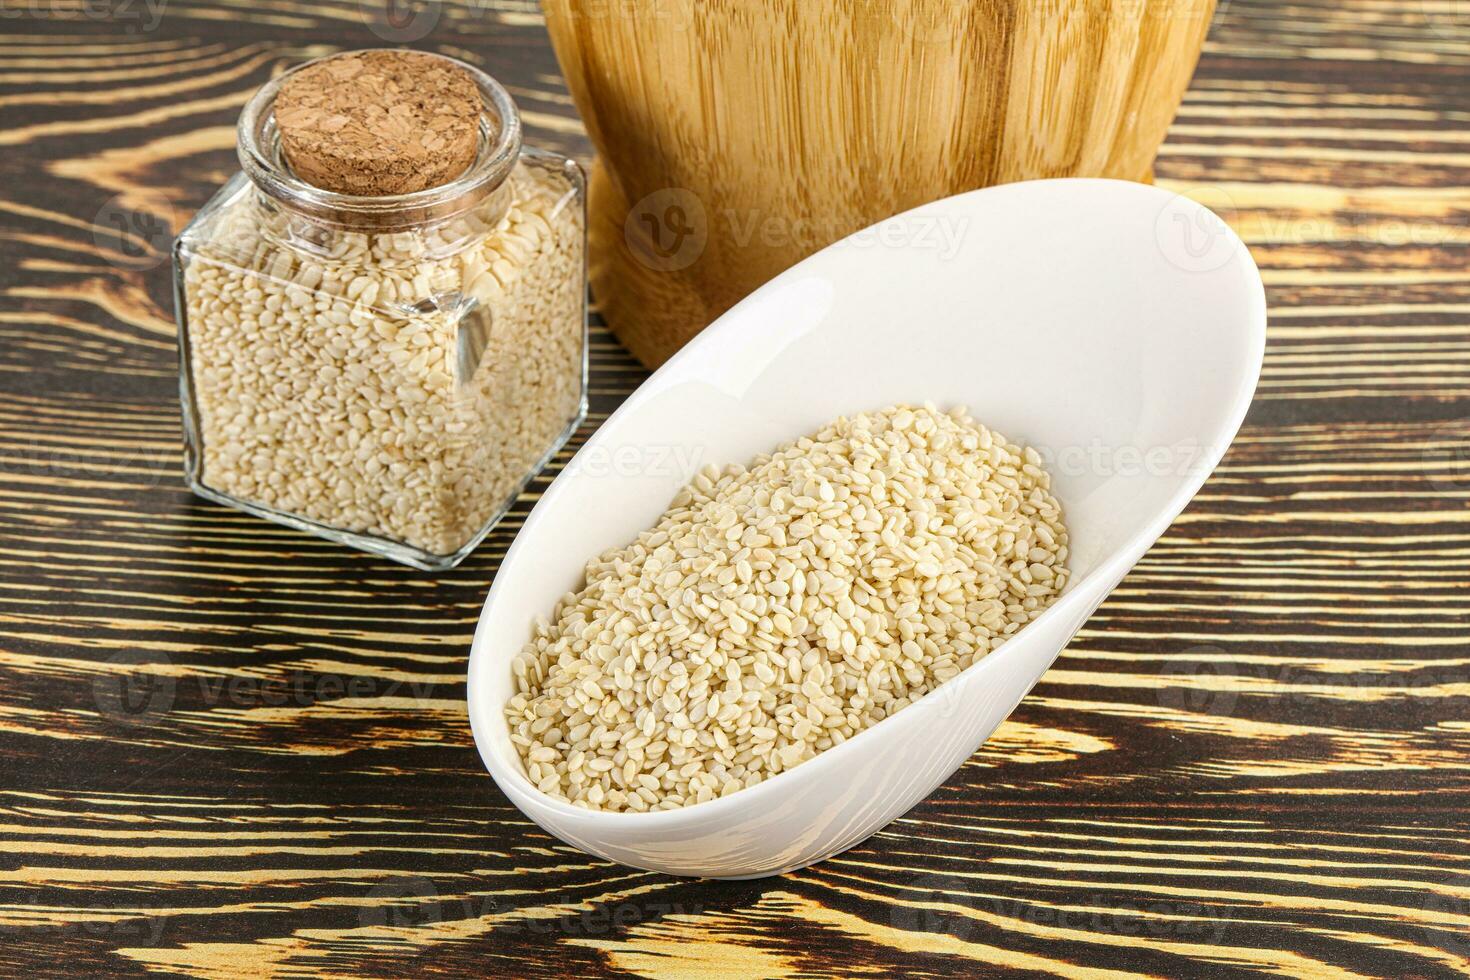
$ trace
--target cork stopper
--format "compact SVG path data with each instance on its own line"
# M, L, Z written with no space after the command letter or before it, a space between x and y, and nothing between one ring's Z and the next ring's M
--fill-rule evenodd
M476 156L482 101L474 78L454 62L436 55L404 50L366 50L331 56L304 67L286 79L275 100L274 115L286 161L301 180L328 191L361 196L379 196L409 193L446 184L464 173Z

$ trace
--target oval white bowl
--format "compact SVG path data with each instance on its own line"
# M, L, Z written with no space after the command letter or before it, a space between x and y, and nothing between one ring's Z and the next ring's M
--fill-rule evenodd
M1247 249L1220 220L1193 202L1155 187L1116 181L1071 179L1018 183L958 195L899 215L818 253L766 284L710 326L639 388L594 435L537 503L494 578L474 639L468 678L469 711L478 750L503 793L542 828L571 845L622 864L681 875L753 878L799 868L845 850L908 811L965 762L1034 685L1079 627L1191 499L1235 435L1255 388L1263 351L1266 316L1262 282ZM637 814L591 813L543 795L525 777L502 711L512 689L509 662L526 641L535 615L549 615L560 595L580 587L585 560L653 525L678 489L704 463L741 462L844 414L926 399L945 407L965 403L979 421L1046 455L1071 536L1071 584L1051 608L990 655L919 702L792 770L728 797L676 811Z

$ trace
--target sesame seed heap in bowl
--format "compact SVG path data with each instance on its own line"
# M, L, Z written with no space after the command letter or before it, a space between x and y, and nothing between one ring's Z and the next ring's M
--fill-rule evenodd
M744 466L706 467L678 495L654 527L587 563L585 587L564 597L513 662L515 693L506 705L507 722L529 778L542 792L584 808L617 812L675 809L728 795L805 762L909 705L985 656L1050 605L1067 583L1067 534L1040 457L976 423L962 407L945 413L927 405L894 407L839 419Z

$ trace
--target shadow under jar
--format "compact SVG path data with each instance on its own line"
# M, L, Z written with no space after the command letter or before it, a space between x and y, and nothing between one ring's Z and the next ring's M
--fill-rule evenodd
M586 407L585 189L575 161L522 145L518 112L510 97L488 74L447 58L472 75L483 99L476 156L465 174L441 187L371 198L326 191L296 178L283 159L272 106L290 71L258 91L242 114L237 135L242 166L183 231L174 248L187 475L191 488L203 497L422 569L452 568L473 550L582 421Z

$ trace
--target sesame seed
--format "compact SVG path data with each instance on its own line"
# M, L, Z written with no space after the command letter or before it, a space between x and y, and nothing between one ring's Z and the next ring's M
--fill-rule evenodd
M651 532L588 563L584 588L563 598L549 621L541 621L511 667L515 692L504 707L513 742L541 791L586 808L615 812L679 808L730 795L805 762L911 704L988 654L1047 607L1067 585L1067 533L1038 458L955 410L943 413L928 405L895 407L837 420L744 466L706 467L683 489ZM588 701L597 702L607 738L587 734ZM757 555L756 534L780 550Z
M222 494L347 531L392 539L433 555L454 554L492 521L579 411L582 397L585 311L582 208L568 205L572 186L557 168L521 162L509 179L513 204L496 226L475 211L409 232L389 234L337 229L312 248L279 244L300 235L302 220L261 208L252 194L235 195L185 240L184 309L203 483ZM494 336L467 378L456 379L462 327L486 309L494 316ZM507 236L514 236L521 261L508 264L500 253ZM452 308L439 308L438 296L463 296ZM499 280L486 269L511 270ZM484 309L461 312L471 300Z

